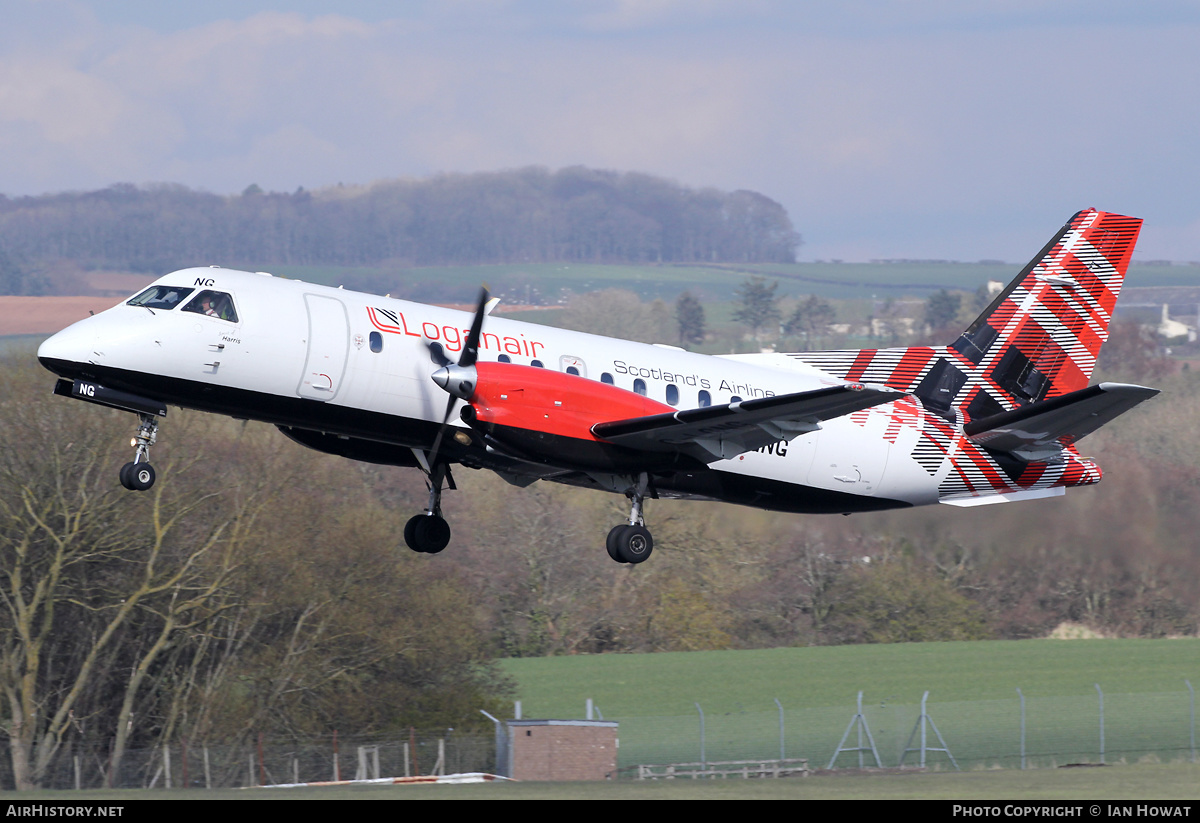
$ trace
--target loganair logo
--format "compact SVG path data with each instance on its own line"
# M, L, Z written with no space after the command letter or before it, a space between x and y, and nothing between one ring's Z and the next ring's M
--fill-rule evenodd
M427 321L420 321L414 318L406 318L403 312L367 306L368 317L372 325L381 332L415 337L441 343L446 351L459 352L470 330L451 325L441 325ZM516 336L502 336L484 330L481 335L479 349L523 357L537 358L546 347L542 342L530 339L523 334Z

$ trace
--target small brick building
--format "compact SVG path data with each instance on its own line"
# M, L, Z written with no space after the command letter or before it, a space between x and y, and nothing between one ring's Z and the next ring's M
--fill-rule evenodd
M602 780L614 778L617 767L618 722L579 720L507 720L512 766L510 776L517 780L548 781Z

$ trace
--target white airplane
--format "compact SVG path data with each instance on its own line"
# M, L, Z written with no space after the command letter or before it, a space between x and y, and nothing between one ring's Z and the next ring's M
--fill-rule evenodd
M964 506L1048 497L1101 480L1100 468L1076 450L1076 441L1158 391L1113 382L1087 386L1140 229L1139 220L1087 209L1075 215L951 346L712 356L490 317L486 290L474 314L212 266L174 271L122 304L78 322L42 343L39 361L60 377L54 393L136 413L135 458L119 471L124 487L144 491L156 481L148 456L168 404L267 422L306 447L359 460L419 468L428 476L429 505L406 524L405 542L417 552L438 553L451 539L440 505L443 486L454 488L451 465L491 470L518 487L545 480L625 494L632 502L628 521L611 529L606 549L617 562L642 563L654 545L642 518L645 497L707 499L797 513L849 513L940 503Z

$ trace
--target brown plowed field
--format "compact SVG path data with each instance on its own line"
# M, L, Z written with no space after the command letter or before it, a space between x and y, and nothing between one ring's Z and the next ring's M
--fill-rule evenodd
M89 310L98 313L120 302L120 297L84 296L56 296L40 297L18 296L0 296L0 336L24 334L52 334L75 322L88 316Z

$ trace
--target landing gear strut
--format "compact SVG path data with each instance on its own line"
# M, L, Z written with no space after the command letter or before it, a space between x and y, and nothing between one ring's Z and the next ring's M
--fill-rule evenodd
M149 462L149 447L156 442L158 423L154 416L147 414L140 414L140 426L130 444L136 448L134 460L124 465L119 472L119 478L122 485L129 490L144 491L152 487L156 477L155 471Z
M643 501L649 486L649 475L644 472L639 475L637 485L629 494L631 501L631 510L629 523L616 526L609 533L606 540L606 546L609 556L615 561L621 563L638 564L648 559L653 549L653 540L649 530L644 526Z
M421 553L437 554L445 549L451 539L451 530L446 520L442 517L440 505L443 479L449 482L449 488L455 488L446 463L439 463L432 466L427 483L429 490L429 503L424 512L413 517L407 522L404 531L405 542L412 550Z

